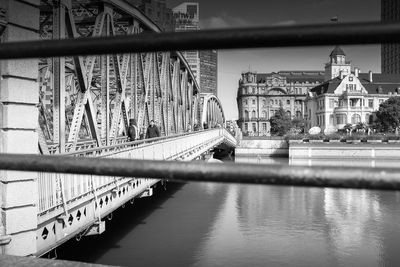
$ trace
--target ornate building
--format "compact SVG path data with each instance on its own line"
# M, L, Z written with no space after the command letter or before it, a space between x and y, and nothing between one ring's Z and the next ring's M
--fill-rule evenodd
M260 74L253 72L249 72L243 73L239 82L239 86L237 94L237 100L239 115L238 124L244 135L270 135L270 127L269 120L280 107L284 108L291 117L303 117L305 109L304 101L309 90L318 85L324 81L324 71L280 71L276 73L268 73Z
M319 126L322 130L335 131L342 128L346 123L356 124L361 122L367 124L373 123L375 112L379 109L379 105L390 97L395 95L400 94L400 75L391 74L376 74L371 72L367 73L361 73L357 67L351 72L351 64L346 61L346 56L340 48L336 47L330 56L329 61L326 65L326 70L325 77L332 77L329 80L311 89L306 101L306 112L305 116L308 128L315 126Z

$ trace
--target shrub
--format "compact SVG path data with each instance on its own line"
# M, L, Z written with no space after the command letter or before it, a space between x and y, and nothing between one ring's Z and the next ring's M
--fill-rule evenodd
M386 137L380 134L374 134L372 135L366 135L365 138L367 140L382 140Z
M362 141L365 140L366 135L362 134L359 134L355 133L351 135L347 135L345 138L347 140L358 140Z
M309 140L323 140L325 139L325 135L321 133L317 134L311 134L307 135L306 139L307 138Z
M344 136L338 133L334 133L326 135L326 139L329 140L340 140L344 139Z
M389 140L400 140L400 136L393 134L388 134L387 136L386 134L386 139Z
M303 140L305 136L304 134L289 134L285 135L284 139L287 141L292 140Z

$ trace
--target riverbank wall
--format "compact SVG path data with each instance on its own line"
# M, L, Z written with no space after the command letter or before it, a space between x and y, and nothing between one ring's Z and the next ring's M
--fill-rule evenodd
M300 142L291 142L289 144L289 165L324 166L339 166L362 167L393 167L400 164L400 143L390 143L380 142L376 143L358 142L350 143L338 142L334 143L330 142L318 142L314 143Z
M276 138L272 139L267 137L245 137L239 142L239 146L235 150L235 155L242 156L260 156L283 157L289 157L289 149L288 142L280 138Z

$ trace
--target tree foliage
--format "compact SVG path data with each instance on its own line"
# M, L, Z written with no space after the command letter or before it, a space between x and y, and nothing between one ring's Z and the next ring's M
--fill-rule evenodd
M392 97L385 101L381 104L380 105L379 109L376 114L377 119L376 122L376 127L379 131L386 132L393 132L397 128L400 126L400 96L394 96L396 97Z
M290 130L291 126L291 119L290 117L282 107L270 118L271 132L271 134L276 135L282 136L284 135Z
M306 121L303 118L299 117L295 117L291 122L291 132L298 133L303 133L306 125Z

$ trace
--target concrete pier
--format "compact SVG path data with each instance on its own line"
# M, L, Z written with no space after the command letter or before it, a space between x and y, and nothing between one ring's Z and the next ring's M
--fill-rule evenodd
M36 130L38 126L38 115L37 106L39 97L38 90L38 60L15 60L1 61L0 70L1 79L0 88L0 153L13 153L38 154L38 139ZM2 240L1 247L1 254L18 255L28 255L36 253L37 203L37 173L0 171L1 209L0 234ZM5 10L7 23L5 30L1 36L1 42L8 42L30 40L35 40L39 38L39 0L26 0L22 1L8 0L1 0L0 7Z

